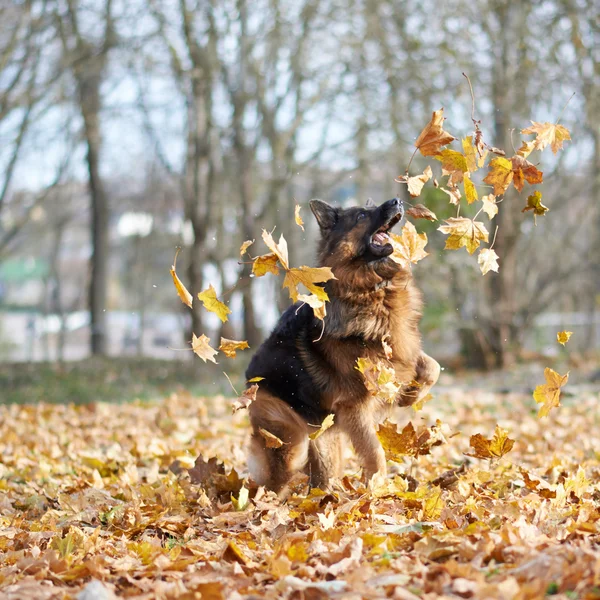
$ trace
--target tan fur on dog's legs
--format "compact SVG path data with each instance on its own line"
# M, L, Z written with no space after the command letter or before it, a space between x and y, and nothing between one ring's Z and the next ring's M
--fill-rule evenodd
M371 405L371 399L363 403L352 406L344 406L342 410L336 412L337 423L340 427L349 437L361 461L365 477L368 481L376 474L381 478L385 478L387 471L385 454L376 434L374 419L375 411Z
M424 353L422 353L417 360L415 380L419 385L409 385L404 387L397 397L397 404L400 406L410 406L425 397L429 392L431 388L437 381L439 377L441 368L439 364L436 360Z
M308 461L306 470L310 478L310 486L322 489L327 489L331 479L341 477L343 473L343 445L342 434L338 429L334 427L323 434L315 440L311 440L309 444Z

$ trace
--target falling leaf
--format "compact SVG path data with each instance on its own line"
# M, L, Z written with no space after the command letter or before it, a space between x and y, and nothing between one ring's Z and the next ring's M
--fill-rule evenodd
M450 143L455 140L454 136L443 130L443 123L444 121L443 108L434 112L430 121L420 134L414 145L420 151L423 156L433 156L439 153L442 147Z
M180 280L176 273L176 261L180 250L177 249L173 264L170 270L177 292L182 302L188 306L188 307L192 308L193 298L192 296Z
M478 167L476 153L475 148L473 145L473 140L472 136L468 136L462 139L463 150L466 161L468 171L472 173L476 171Z
M357 359L355 368L362 374L364 383L367 390L371 395L376 396L389 403L394 403L398 394L402 387L402 382L396 382L396 378L394 369L381 361L373 362L369 358L361 357Z
M295 221L298 226L304 231L304 223L301 216L300 215L301 206L296 204L295 209Z
M307 437L313 441L317 439L326 431L334 425L334 420L335 414L330 414L326 416L318 430L312 433Z
M509 438L507 431L496 425L495 431L493 436L490 440L485 438L480 434L476 434L470 437L470 445L474 450L474 454L470 454L470 456L487 459L500 458L509 452L513 448L515 440Z
M279 448L283 446L284 442L276 436L263 428L259 428L259 433L264 439L266 448Z
M283 287L288 289L291 299L296 303L299 294L298 287L300 284L304 285L307 289L321 299L327 301L329 298L323 287L315 284L326 282L331 279L336 279L329 267L314 267L300 266L302 267L288 269L284 278Z
M517 150L517 154L523 157L523 158L527 158L535 148L535 143L533 142L527 141L523 141L521 147Z
M205 335L203 334L198 338L193 332L192 337L192 341L191 345L194 352L196 354L205 362L209 360L216 364L216 360L213 358L219 353L210 346L210 339Z
M434 157L434 158L442 163L442 171L443 175L449 175L448 183L450 187L463 181L464 174L468 172L468 169L466 157L461 153L457 151L449 149L444 149L444 150Z
M393 356L393 350L391 346L388 342L388 340L392 338L391 337L389 333L386 333L382 339L381 341L384 352L385 357L389 360L391 360Z
M252 383L259 382L265 379L264 377L255 377L253 378L248 380L247 383Z
M249 407L251 403L255 401L257 392L259 387L256 383L245 389L241 396L235 399L232 403L232 414L240 410L245 409ZM263 378L253 378L256 379L265 379Z
M484 195L481 199L483 204L482 210L488 215L491 221L497 214L498 212L498 207L495 198L494 194Z
M513 173L513 184L518 191L522 191L525 181L533 185L542 183L543 179L543 173L537 169L534 165L521 156L516 155L511 158Z
M207 310L217 315L222 322L226 322L228 319L227 315L231 313L231 311L226 304L218 300L216 292L211 284L207 289L202 292L198 293L198 298Z
M247 240L245 241L244 241L240 248L240 256L243 256L246 252L249 247L253 244L255 240Z
M287 242L282 234L277 244L270 233L263 229L262 238L267 246L277 257L281 265L285 270L289 269L289 263Z
M221 337L220 344L218 350L222 351L228 358L236 358L236 350L243 350L249 348L248 341L239 341L231 340Z
M429 428L423 427L416 431L411 421L403 428L402 432L398 433L396 424L386 420L383 424L379 425L377 432L377 436L385 452L387 460L391 460L397 462L401 462L404 456L417 456L430 454L432 447L441 445L447 441L442 432L442 425L440 421L437 421L435 426Z
M488 242L488 233L483 223L462 217L460 218L450 218L446 220L446 225L439 226L438 230L450 236L446 241L445 249L458 249L464 246L470 254L473 254L482 241Z
M545 384L538 385L535 389L533 394L534 400L542 405L539 410L538 417L542 417L547 416L552 408L560 406L560 400L561 388L568 382L569 374L562 376L550 368L546 367L544 371L544 375L546 380Z
M490 270L498 272L499 268L498 260L498 256L494 250L490 248L484 248L480 250L478 257L478 262L481 271L483 275L487 274Z
M468 204L472 204L474 202L478 200L478 194L475 186L472 182L468 174L464 174L464 182L465 196Z
M522 134L536 134L536 138L533 142L537 150L543 150L550 144L552 151L555 155L563 146L564 141L571 140L570 134L569 130L562 125L545 122L544 123L532 121L532 126L521 131Z
M326 315L326 308L325 301L314 294L307 295L303 294L298 294L297 301L308 304L313 309L313 313L317 319L323 320Z
M494 193L496 196L504 193L507 189L512 181L514 176L512 162L505 158L499 157L490 161L488 174L483 180L483 182L494 186Z
M253 260L252 274L257 277L263 276L267 273L279 274L278 261L278 257L275 253L259 256Z
M424 184L432 178L432 169L428 165L421 175L410 177L408 175L400 176L394 180L399 183L406 183L407 185L408 191L411 197L417 197L421 194Z
M434 221L438 220L436 215L430 210L422 204L416 204L416 205L409 207L407 211L407 215L415 219L425 219L429 221Z
M527 201L527 206L520 212L524 212L532 210L534 215L534 223L537 216L543 216L550 209L541 202L542 196L541 192L537 189L532 195L528 196Z
M411 263L416 263L429 255L424 249L427 244L427 237L425 233L417 233L415 226L410 222L407 221L403 227L401 235L390 233L390 240L393 250L392 259L406 269L410 268Z
M449 200L451 204L456 205L460 204L461 194L459 188L456 186L449 186L449 189L443 188L439 189L449 196Z
M557 341L564 346L566 345L566 344L569 340L573 332L569 331L562 331L557 333Z

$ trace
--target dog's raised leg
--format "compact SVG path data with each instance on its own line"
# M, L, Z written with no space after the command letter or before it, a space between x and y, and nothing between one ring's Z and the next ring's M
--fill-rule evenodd
M416 385L405 385L396 398L398 406L410 406L427 395L432 387L437 381L439 377L441 368L435 359L424 353L422 353L417 360L415 377Z

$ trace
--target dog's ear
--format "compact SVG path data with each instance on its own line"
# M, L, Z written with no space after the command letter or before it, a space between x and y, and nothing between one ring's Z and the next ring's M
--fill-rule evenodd
M366 202L365 207L368 208L375 208L376 206L376 205L372 198L369 197Z
M331 229L335 224L337 220L337 213L336 209L325 202L317 199L315 199L310 201L309 205L318 223L321 230Z

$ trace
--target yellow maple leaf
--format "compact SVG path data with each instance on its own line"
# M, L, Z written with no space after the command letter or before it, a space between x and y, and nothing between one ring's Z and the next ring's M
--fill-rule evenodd
M335 414L330 414L326 416L318 430L308 435L309 439L314 440L318 439L322 434L334 425L334 420Z
M291 298L295 303L298 299L298 285L302 284L317 297L325 301L330 300L324 288L315 284L326 282L331 279L336 279L329 267L314 267L302 266L297 268L286 269L286 273L283 284L283 287L288 289Z
M469 172L475 172L478 167L476 153L475 148L473 144L473 140L472 136L468 136L464 138L463 137L462 142L463 150L466 161L467 167Z
M569 331L562 331L557 333L557 341L564 346L569 340L573 332Z
M180 249L177 249L173 264L170 270L177 292L182 302L188 306L188 307L192 308L193 298L192 296L180 280L176 273L176 262Z
M481 271L483 275L487 274L490 270L498 272L499 268L498 261L498 256L494 250L490 248L485 248L480 250L478 257L478 262Z
M399 183L406 183L410 196L414 198L419 196L426 182L432 178L432 169L428 165L421 175L410 177L408 175L400 176L394 180Z
M197 355L205 362L209 360L216 364L216 360L213 358L219 353L210 346L210 341L208 337L203 334L199 337L192 333L192 340L191 344L194 352Z
M550 144L552 151L555 155L563 146L564 141L571 140L570 134L569 130L562 125L545 122L544 123L532 121L532 126L520 132L524 134L537 134L533 143L537 149L542 150Z
M265 446L268 448L279 448L283 446L284 442L279 438L273 434L263 428L259 428L259 434L264 438L265 442Z
M262 231L262 238L267 246L277 257L281 265L285 269L289 269L289 263L287 242L282 234L277 244L275 242L271 234L265 230Z
M218 350L222 351L227 357L232 358L236 358L236 350L243 350L249 348L248 341L237 341L228 339L221 337L220 344Z
M494 186L494 195L501 195L506 191L513 179L514 175L511 161L501 156L490 161L488 174L486 176L483 180L483 182Z
M447 194L449 198L450 203L454 205L458 205L461 198L461 194L459 188L456 186L449 186L449 189L444 188L440 188L440 190Z
M326 308L325 301L314 294L307 295L303 294L298 294L296 301L302 302L307 304L313 308L313 313L316 318L323 320L326 315Z
M459 217L457 218L450 218L446 220L446 225L439 226L438 230L449 235L446 241L445 249L458 249L462 247L466 248L469 254L473 254L482 241L488 242L488 233L483 223L478 221L473 221L470 219Z
M497 215L498 211L498 207L495 198L494 194L488 194L481 198L483 205L482 209L488 216L491 220Z
M514 155L511 160L513 172L513 184L519 192L523 189L525 180L529 183L533 185L543 182L543 173L536 168L535 166L520 155Z
M468 174L464 174L464 182L465 196L467 200L468 204L470 204L478 200L478 194L475 186L472 182Z
M253 244L255 240L247 240L245 241L244 241L239 250L240 256L243 256L246 252L249 247Z
M245 409L249 407L251 403L255 401L257 392L259 388L258 384L254 384L249 387L245 389L243 393L237 399L233 401L232 406L232 414L240 410Z
M425 233L417 233L415 226L410 222L407 221L403 227L401 235L390 233L390 242L393 248L392 260L399 264L406 269L410 268L411 263L416 263L429 255L424 249L428 241Z
M369 358L361 357L357 359L355 368L363 375L363 379L365 386L370 394L381 398L390 403L394 402L398 393L400 392L402 385L396 382L394 369L380 361L373 363Z
M466 157L461 153L457 151L449 149L445 149L438 154L434 158L442 163L442 175L449 175L448 183L450 186L455 185L463 181L464 174L468 172L468 169Z
M545 384L538 385L533 392L533 397L536 402L542 404L538 413L538 417L542 417L547 416L552 408L560 406L560 397L561 389L567 382L569 377L569 373L563 376L560 375L552 369L547 367L544 371L544 375L546 380Z
M517 150L517 154L523 157L523 158L527 158L535 148L535 143L533 142L527 141L523 141L521 147Z
M515 440L509 438L507 431L496 425L495 431L493 437L489 439L484 438L481 434L476 434L470 437L470 446L474 449L474 453L469 455L478 458L488 458L486 459L500 458L509 452L514 446Z
M536 216L544 216L546 212L551 210L541 202L542 197L542 193L537 189L532 195L528 196L527 200L527 204L525 208L523 208L521 212L533 211L534 217L534 222L536 225Z
M304 231L304 223L301 216L300 215L301 206L296 204L295 209L295 221L298 226Z
M261 277L270 272L276 275L279 275L278 258L275 253L270 253L270 254L259 256L254 259L252 269L252 274L256 277Z
M417 456L430 454L432 448L440 445L446 442L441 422L437 421L435 425L430 428L422 427L416 431L411 421L403 428L402 432L398 432L396 424L387 420L378 427L377 436L385 452L387 460L392 460L396 462L401 462L404 456Z
M231 311L226 304L218 300L215 290L211 284L207 289L197 295L198 299L203 303L205 309L217 315L222 322L226 322L228 319L227 315L231 313Z
M425 219L429 221L434 221L438 220L437 215L422 204L416 204L416 205L409 207L406 212L407 215L415 219Z
M419 135L414 145L420 151L423 156L433 156L440 152L441 148L455 140L454 136L443 130L443 121L445 120L443 116L443 108L434 112L430 121Z

